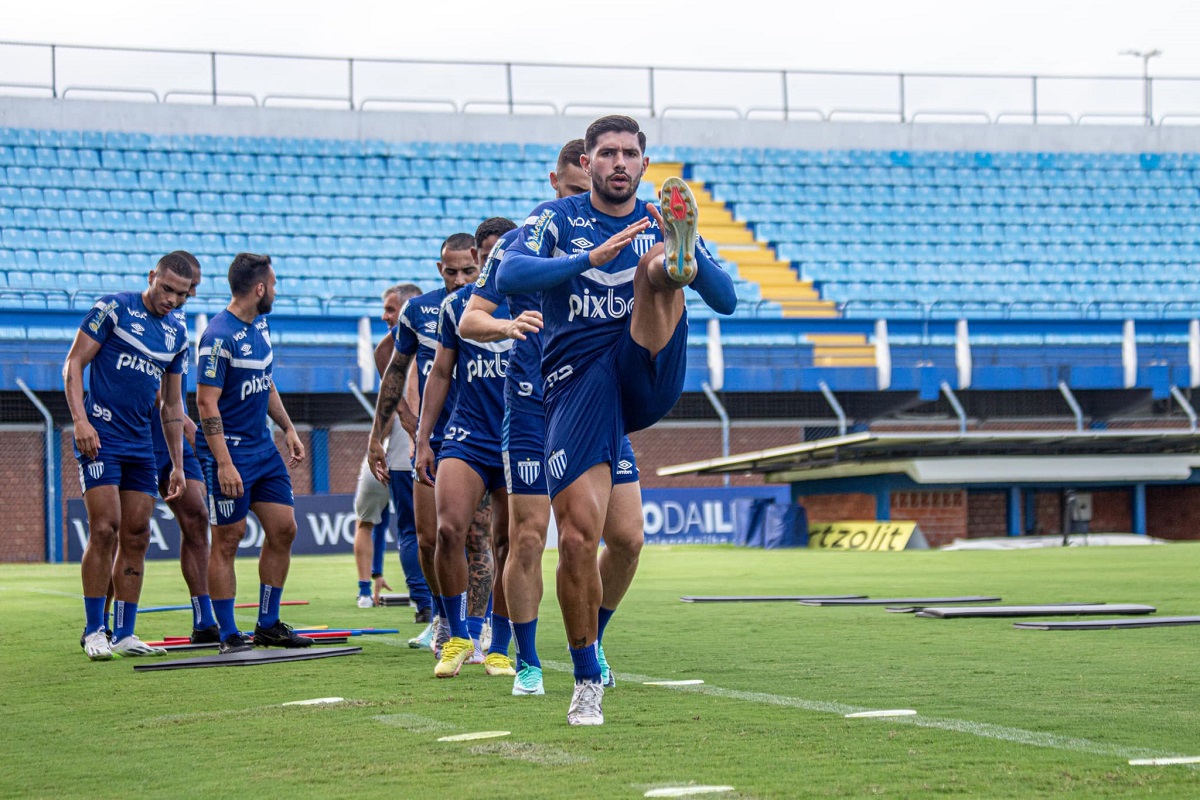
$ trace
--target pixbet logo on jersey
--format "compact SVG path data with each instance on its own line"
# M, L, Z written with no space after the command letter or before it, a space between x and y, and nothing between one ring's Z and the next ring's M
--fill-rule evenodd
M593 294L585 288L583 296L572 294L569 299L569 309L568 322L574 321L577 316L587 319L620 319L631 313L633 304L633 298L627 299L616 294L611 287L605 294Z
M502 359L500 353L495 353L490 359L485 359L481 356L477 356L467 363L467 379L468 383L477 378L504 378L507 373L508 359Z
M270 391L272 384L270 376L262 375L264 376L253 376L242 383L241 388L240 399L244 400L250 395Z
M124 353L118 356L116 367L117 371L124 369L130 369L150 376L157 380L161 380L164 370L160 366L149 360L139 356Z

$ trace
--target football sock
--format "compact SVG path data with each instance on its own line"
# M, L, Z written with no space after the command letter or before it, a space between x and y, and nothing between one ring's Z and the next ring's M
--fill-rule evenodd
M102 596L100 597L88 597L84 596L85 616L85 635L101 630L107 629L107 616L104 611L106 598Z
M114 618L116 626L114 630L114 641L118 641L134 634L138 605L135 603L117 600L114 603Z
M570 648L570 653L574 667L574 675L576 682L592 682L599 683L601 679L601 671L599 663L596 643L595 642L582 648Z
M206 594L192 597L191 599L193 611L193 628L197 630L202 630L216 625L210 596Z
M508 618L493 613L492 620L492 634L488 653L498 653L507 656L509 646L512 636L511 624Z
M515 640L518 668L525 666L541 667L536 648L536 640L537 618L535 617L532 621L523 623L512 622L513 635Z
M265 584L260 584L260 595L259 614L257 623L260 627L269 628L279 620L279 613L282 591L282 587L275 587Z

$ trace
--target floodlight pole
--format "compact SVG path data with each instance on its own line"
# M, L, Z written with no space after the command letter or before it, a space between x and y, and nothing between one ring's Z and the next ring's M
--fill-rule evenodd
M1149 63L1151 59L1162 55L1163 51L1156 48L1148 51L1135 50L1131 49L1122 51L1118 55L1126 55L1141 58L1143 65L1144 103L1144 113L1146 125L1153 126L1152 95L1152 83L1149 74Z

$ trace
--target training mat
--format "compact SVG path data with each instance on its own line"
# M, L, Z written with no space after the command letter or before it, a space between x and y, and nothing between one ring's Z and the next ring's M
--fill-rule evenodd
M1025 616L1077 616L1101 614L1150 614L1156 612L1156 607L1137 604L1059 604L1052 605L996 606L966 607L955 608L927 607L915 613L917 617L936 618L1008 617Z
M146 642L147 645L164 649L170 652L184 652L211 649L215 650L219 647L219 643L192 643L186 640L182 641L165 640L161 642ZM348 637L344 636L322 637L320 643L331 645L348 643Z
M246 666L280 662L309 660L357 654L362 651L362 647L310 647L301 649L284 649L270 648L254 649L247 652L222 655L207 656L171 661L162 661L139 664L134 667L136 672L213 667Z
M857 606L880 605L932 605L981 602L997 602L1002 598L989 596L961 596L957 597L903 598L874 599L870 598L846 598L812 599L800 600L801 604L811 606Z
M846 594L848 595L781 595L759 596L685 596L680 598L681 602L690 603L719 602L788 602L861 599L867 597L864 595Z
M1173 617L1153 617L1133 619L1093 620L1083 620L1063 622L1022 622L1014 623L1014 628L1034 630L1102 630L1128 628L1163 627L1200 624L1200 616L1175 616Z
M410 605L410 596L406 594L380 594L379 606L406 606Z

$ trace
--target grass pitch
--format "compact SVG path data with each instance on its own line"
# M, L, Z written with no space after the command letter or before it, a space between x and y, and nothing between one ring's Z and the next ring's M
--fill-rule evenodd
M83 617L77 565L0 565L1 796L337 797L634 798L652 789L693 784L734 786L723 798L885 797L1200 796L1200 768L1129 766L1129 759L1200 755L1198 627L1076 632L1019 631L1004 619L931 620L872 607L816 608L790 604L683 604L680 595L863 593L878 597L998 594L1006 604L1079 601L1146 602L1163 615L1200 615L1200 544L994 552L852 553L761 551L721 547L647 547L632 589L609 627L605 645L619 684L605 696L605 726L573 729L564 721L572 683L553 585L554 552L548 554L539 646L546 669L546 696L513 698L510 679L485 677L481 667L466 667L455 680L434 680L432 656L404 645L419 629L407 608L356 609L354 568L349 556L295 558L284 599L309 599L311 606L284 608L284 619L297 626L400 627L400 636L355 637L361 656L251 667L133 673L134 659L91 664L77 645ZM176 563L151 562L142 605L188 602ZM188 633L190 613L145 613L137 626L144 640ZM875 709L916 709L917 717L848 720L844 714ZM512 731L509 737L440 743L439 736L491 730ZM255 563L239 563L243 601L256 599ZM331 696L347 698L343 705L283 707L284 702ZM703 679L703 686L644 686L643 681ZM387 567L394 587L401 576L393 559ZM239 611L243 627L253 626L253 612Z

